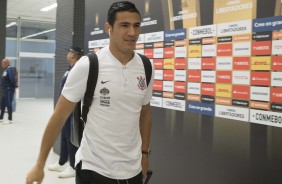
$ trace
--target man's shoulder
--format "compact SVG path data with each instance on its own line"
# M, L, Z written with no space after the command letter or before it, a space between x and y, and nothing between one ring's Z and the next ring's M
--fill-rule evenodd
M96 53L98 58L101 57L105 56L105 55L109 54L110 50L109 52L109 47L104 47L102 48L98 51Z

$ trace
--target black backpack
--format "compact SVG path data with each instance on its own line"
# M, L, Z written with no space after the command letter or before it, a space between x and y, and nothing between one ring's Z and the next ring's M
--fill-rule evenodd
M73 112L73 120L71 132L71 140L72 144L78 147L80 146L80 143L82 138L83 132L87 119L87 115L93 99L95 88L97 83L99 68L97 55L95 53L91 53L89 54L88 55L90 64L86 90L84 96L83 104L81 106L81 100L77 103ZM147 85L149 85L151 79L152 73L152 66L150 60L145 56L141 54L139 54L143 62L144 68L145 69L146 79Z

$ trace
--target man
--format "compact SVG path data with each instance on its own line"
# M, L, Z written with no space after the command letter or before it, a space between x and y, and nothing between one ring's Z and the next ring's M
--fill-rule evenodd
M62 173L58 174L59 178L65 178L74 177L75 175L74 165L75 163L75 154L78 148L72 144L70 140L72 124L72 116L69 116L61 132L61 133L60 156L59 161L53 164L48 166L48 169L52 171L57 171ZM70 66L69 70L66 71L63 77L61 84L61 91L63 88L69 73L71 69L80 58L83 54L83 52L81 48L77 46L72 46L69 50L68 48L67 60ZM69 165L67 168L65 164L69 159Z
M2 75L1 82L2 94L1 105L0 122L2 122L6 124L12 123L13 122L12 113L12 104L14 96L16 85L16 75L13 68L10 65L10 61L7 59L3 59L1 63L2 67L4 70ZM8 115L8 121L3 122L4 115L6 107L7 107Z
M149 155L150 151L149 144L150 140L151 118L150 101L152 94L153 74L149 86L146 86L145 73L143 64L141 58L134 51L136 42L139 36L141 20L140 14L133 3L126 1L120 1L112 4L108 12L108 17L105 27L110 36L110 45L100 50L97 54L99 62L99 74L97 84L94 95L94 99L87 117L87 122L83 134L81 145L76 154L76 162L77 166L76 181L77 184L117 184L121 183L134 184L142 184L142 173L145 178L149 165ZM36 164L27 176L26 183L30 184L34 181L41 183L44 175L43 170L48 154L58 135L63 123L72 111L76 103L82 99L85 91L89 68L88 57L82 57L76 64L70 72L67 80L54 112L49 121L44 134L38 159Z

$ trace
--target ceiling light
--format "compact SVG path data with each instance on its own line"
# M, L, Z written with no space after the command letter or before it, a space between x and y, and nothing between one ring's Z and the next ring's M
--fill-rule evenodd
M48 11L53 9L57 7L57 3L53 3L55 4L52 4L48 6L41 9L39 10L42 11Z
M17 24L16 22L12 22L8 24L7 23L6 28L7 28Z
M37 36L43 34L57 30L55 29L51 29L49 30L43 31L38 33L26 36L21 38L22 39L24 39Z

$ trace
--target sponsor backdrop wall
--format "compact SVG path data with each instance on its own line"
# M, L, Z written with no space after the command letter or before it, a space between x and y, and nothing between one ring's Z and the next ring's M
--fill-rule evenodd
M205 7L203 1L193 0L143 0L145 1L135 0L134 2L142 14L141 34L136 47L136 51L147 56L155 66L155 77L153 98L151 102L152 106L180 111L185 111L224 118L268 125L282 127L282 27L281 2L275 1L270 1L264 4L271 7L265 10L263 2L259 3L255 0L231 0L209 1L209 8ZM85 46L89 52L98 50L109 43L108 36L103 27L106 20L107 9L115 1L105 1L101 2L86 0L86 7Z

